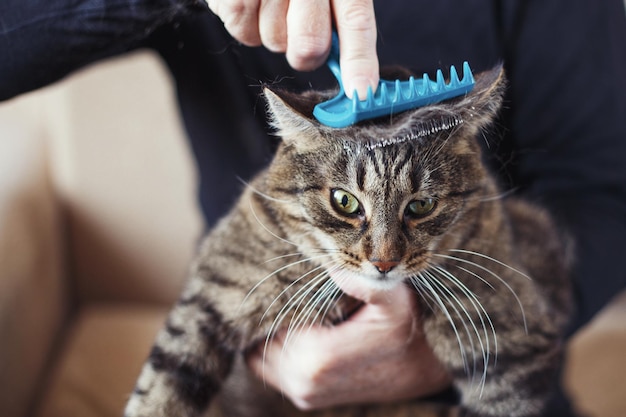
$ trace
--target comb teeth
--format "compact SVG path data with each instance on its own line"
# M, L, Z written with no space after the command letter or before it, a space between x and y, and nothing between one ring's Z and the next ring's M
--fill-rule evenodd
M316 106L313 113L317 120L328 126L338 128L346 127L360 121L398 113L411 109L439 102L468 93L473 87L475 82L468 63L464 61L463 68L463 76L461 80L455 67L451 65L449 81L445 80L443 72L438 69L435 82L429 78L428 74L424 73L421 79L410 78L406 81L397 80L393 81L381 80L375 94L369 89L365 100L360 101L355 92L352 99L348 99L341 88L337 96Z
M443 73L441 69L438 69L436 75L437 90L440 91L442 91L445 87L445 82Z
M342 128L356 123L360 121L393 114L445 100L468 93L474 87L474 79L468 63L464 61L463 68L463 77L461 81L455 67L451 65L450 72L450 81L446 84L442 70L438 70L436 74L436 81L432 81L425 72L421 80L410 77L408 81L397 80L393 81L381 80L375 95L369 87L365 101L359 101L355 90L352 100L346 96L343 87L339 65L339 42L337 34L333 32L331 51L327 63L328 67L339 82L339 94L331 99L315 106L313 114L319 122L331 127Z

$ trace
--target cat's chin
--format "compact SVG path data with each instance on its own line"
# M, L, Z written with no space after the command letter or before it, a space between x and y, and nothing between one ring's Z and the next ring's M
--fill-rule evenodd
M372 289L384 291L391 290L399 284L404 281L404 278L399 276L390 276L387 274L378 274L374 277L367 276L364 280L365 284L370 286Z
M347 288L348 289L357 287L366 288L369 290L382 291L389 291L406 280L404 276L394 272L386 274L376 273L361 273L347 270L343 270L335 275L334 279L338 286L343 289ZM349 290L346 292L350 293L353 292Z

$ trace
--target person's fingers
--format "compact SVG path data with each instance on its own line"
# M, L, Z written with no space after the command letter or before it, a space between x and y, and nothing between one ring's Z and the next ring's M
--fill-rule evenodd
M209 7L222 21L227 31L237 40L247 46L257 46L261 45L261 37L259 31L259 16L260 0L208 0Z
M267 345L261 346L247 355L246 359L248 366L256 376L266 384L280 391L300 409L311 409L315 404L312 397L325 390L324 386L317 386L315 375L321 372L319 366L323 367L323 359L320 363L320 359L324 354L318 355L319 350L311 350L310 348L318 340L317 333L325 334L328 329L315 327L306 332L299 335L285 345L286 330L279 332Z
M411 310L412 306L403 304L401 290L387 292L389 299L384 302L382 296L377 305L367 304L347 321L333 327L314 326L292 334L292 338L286 341L286 331L282 331L265 347L260 347L247 357L249 368L268 385L280 391L299 408L305 410L316 409L343 404L367 401L385 401L412 398L418 395L436 392L449 384L445 371L438 363L424 339ZM392 307L399 301L398 310L389 315L382 310L389 308L388 301ZM380 378L394 382L380 387Z
M271 386L278 388L280 384L278 377L280 374L276 361L280 356L279 350L283 350L283 339L277 335L272 341L269 341L267 345L263 344L247 354L246 358L247 364L249 368L258 378Z
M289 0L270 0L261 2L259 13L259 29L261 41L266 48L273 52L279 52L284 53L287 49L287 12L289 4Z
M330 50L331 36L331 12L329 0L290 0L287 16L287 37L288 41L286 55L289 64L296 70L307 71L315 69L324 64Z
M208 0L209 7L223 22L225 27L232 36L243 44L250 46L263 45L273 52L285 52L288 62L294 69L305 71L316 69L324 63L330 49L332 18L333 12L340 40L342 77L346 93L350 98L355 90L361 99L365 98L369 86L375 91L378 81L378 60L376 54L376 27L372 0L349 0L333 1L332 10L330 0Z
M365 99L370 86L375 93L379 79L379 67L376 49L376 38L377 34L373 4L372 0L333 0L334 13L340 44L340 63L343 83L347 96L351 98L355 89L360 99Z

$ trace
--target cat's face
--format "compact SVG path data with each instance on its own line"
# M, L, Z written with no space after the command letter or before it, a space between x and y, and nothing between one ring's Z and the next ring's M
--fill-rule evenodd
M482 197L490 192L475 136L491 120L500 102L501 74L499 70L478 78L474 93L451 103L429 107L396 116L392 119L359 125L345 129L332 129L321 126L269 93L269 99L283 142L269 175L269 188L278 200L290 196L285 221L298 237L298 244L307 255L324 257L322 263L338 277L357 278L375 288L389 288L435 263L433 255L459 246L472 230L473 212L481 203Z

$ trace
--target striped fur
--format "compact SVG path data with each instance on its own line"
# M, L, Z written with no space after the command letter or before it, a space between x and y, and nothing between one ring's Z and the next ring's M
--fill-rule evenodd
M502 198L495 181L482 162L479 141L499 109L504 82L501 68L477 76L477 86L467 97L344 129L330 129L319 125L309 116L313 104L323 98L312 92L297 96L266 92L273 123L282 141L272 164L249 184L235 208L208 234L192 266L189 280L157 339L127 405L125 417L199 416L219 397L227 416L298 416L303 414L247 374L241 359L246 350L268 342L279 329L290 328L290 338L311 324L333 325L359 307L354 300L342 294L327 273L333 270L335 279L353 279L382 290L407 283L413 287L420 305L425 334L440 361L447 367L462 398L459 407L435 407L413 402L376 406L345 407L312 414L316 416L399 416L537 417L550 391L552 379L561 357L561 340L569 309L569 287L563 242L546 211L516 198ZM338 205L350 202L344 191L358 199L358 209L344 214ZM375 265L386 265L382 273Z

